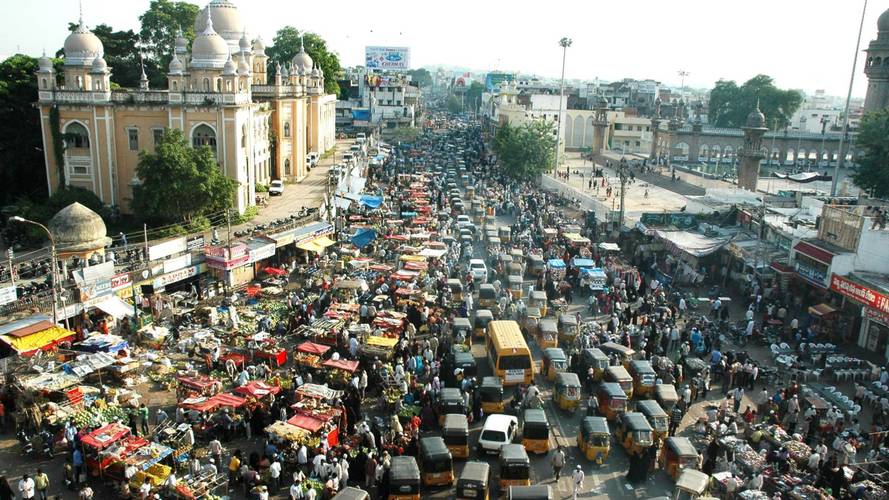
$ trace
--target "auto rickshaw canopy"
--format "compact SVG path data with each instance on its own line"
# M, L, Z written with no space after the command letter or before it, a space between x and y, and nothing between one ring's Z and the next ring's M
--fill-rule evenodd
M634 360L630 362L630 369L636 374L640 375L644 375L648 374L656 377L656 373L651 364L649 360Z
M463 436L468 435L468 431L469 429L467 416L464 414L445 414L444 422L442 426L443 434L449 436Z
M480 285L479 290L479 299L496 300L496 291L495 287L491 284L486 283Z
M549 318L542 318L539 322L539 329L542 334L557 334L558 328L556 320Z
M458 279L447 279L447 285L452 292L463 292L463 283Z
M555 387L581 387L580 381L578 375L572 372L560 372L556 374Z
M670 402L674 404L679 400L678 394L674 385L672 384L659 384L655 386L655 396L661 403Z
M457 388L445 387L441 389L439 398L442 405L445 406L451 405L458 404L462 406L464 403L464 399L461 391Z
M530 467L530 459L524 446L520 444L510 443L502 446L500 450L500 463L517 464L528 464Z
M639 431L645 431L652 432L653 430L648 421L642 413L636 412L629 412L621 415L621 422L627 429L634 432Z
M468 331L472 329L472 326L470 322L469 318L461 317L456 317L453 322L453 330L461 330Z
M560 362L567 363L567 356L562 348L555 347L544 349L543 354L545 363Z
M477 484L483 489L486 489L489 481L490 473L490 466L488 463L479 461L468 461L465 464L462 472L458 480L458 488L463 482Z
M331 500L365 500L370 498L369 492L353 487L346 487L334 496Z
M552 490L550 485L533 485L531 486L510 486L508 492L508 498L511 500L553 500Z
M390 467L390 477L392 482L404 484L416 483L418 486L420 479L420 472L415 457L411 456L397 456L391 458Z
M615 366L608 366L606 369L606 373L617 382L626 381L632 381L632 378L627 370L621 365Z
M627 398L626 394L620 386L619 384L611 382L601 383L598 389L610 398L616 398L626 400Z
M636 410L649 418L659 417L666 418L669 417L662 407L654 400L641 400L636 402Z
M686 437L679 437L673 436L666 439L665 447L671 451L676 457L699 457L699 453L690 440Z
M503 391L503 387L502 382L498 376L484 376L482 379L479 389L481 395L491 394L500 396L502 399Z
M532 427L540 427L549 428L549 424L544 410L542 409L529 408L524 410L523 418L524 426L525 428Z
M436 436L420 438L421 457L425 461L429 461L443 459L451 460L452 458L450 450L447 447L442 437Z
M583 436L589 436L595 434L610 434L610 432L606 417L588 416L582 419L580 427L580 431Z
M634 350L626 346L612 342L608 342L601 344L599 348L606 354L613 353L619 354L623 358L629 359L636 354Z
M696 470L687 468L682 470L676 482L676 488L683 491L689 492L695 495L702 495L708 488L710 480L710 476L703 472Z
M493 320L493 314L490 310L486 309L478 309L475 313L474 320L474 324L476 328L486 327L489 322Z

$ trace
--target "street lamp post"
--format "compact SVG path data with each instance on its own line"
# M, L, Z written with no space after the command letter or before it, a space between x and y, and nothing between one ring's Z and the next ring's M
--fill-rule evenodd
M44 225L40 223L23 218L19 216L12 216L10 220L21 223L28 223L40 227L48 236L50 241L51 259L51 274L52 300L53 323L58 325L58 316L57 303L58 299L57 280L57 264L55 240L50 230Z
M626 185L629 179L628 174L628 170L629 170L627 162L625 158L622 157L618 165L618 174L620 182L620 210L618 232L623 228L625 213L625 195Z
M844 144L847 139L851 96L854 80L860 43L867 6L867 0L864 0L856 47L855 51L847 96L844 111L844 118L838 153L839 155L832 180L831 189L831 196L836 196L840 171L844 163L845 159Z
M554 172L556 172L558 168L561 145L561 137L562 131L561 127L562 117L562 106L564 91L564 80L567 49L572 45L572 39L564 37L559 41L559 45L563 48L563 56L561 73L560 86L557 131L557 141L555 155L555 161Z

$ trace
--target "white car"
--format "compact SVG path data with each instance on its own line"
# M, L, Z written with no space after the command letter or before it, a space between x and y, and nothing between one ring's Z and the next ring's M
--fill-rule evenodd
M511 443L516 436L518 425L518 421L515 416L500 414L490 414L486 419L478 441L477 447L478 453L499 453L502 446Z
M481 259L471 259L469 263L470 271L472 275L474 280L479 280L486 283L488 276L488 271L485 262Z
M284 191L284 184L282 180L272 180L268 188L268 192L270 196L282 195Z

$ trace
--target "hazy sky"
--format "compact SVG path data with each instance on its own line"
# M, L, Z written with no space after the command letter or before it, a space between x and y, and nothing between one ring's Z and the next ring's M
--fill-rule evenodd
M364 45L402 45L410 47L413 67L438 64L470 67L478 70L497 69L558 77L561 65L560 37L569 36L574 42L567 55L566 78L583 79L651 78L669 84L679 84L678 70L688 70L687 86L709 87L720 78L743 81L761 72L773 76L780 86L846 96L863 0L644 0L513 2L390 0L380 2L265 0L236 0L250 35L260 34L269 44L277 28L287 24L319 33L340 56L344 66L363 64ZM0 54L54 52L63 45L68 22L77 21L78 0L1 0L5 7L0 26L5 35L0 42ZM117 29L139 29L138 17L147 7L150 0L83 0L84 18L89 27L103 22ZM876 35L876 18L889 7L889 0L870 0L862 37L862 50ZM863 97L866 83L860 56L853 95ZM207 1L191 1L203 6Z

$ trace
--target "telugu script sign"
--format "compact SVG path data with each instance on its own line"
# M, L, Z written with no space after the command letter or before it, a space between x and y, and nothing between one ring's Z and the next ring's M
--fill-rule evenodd
M831 280L830 289L878 311L889 314L889 297L881 293L837 275L833 274Z

